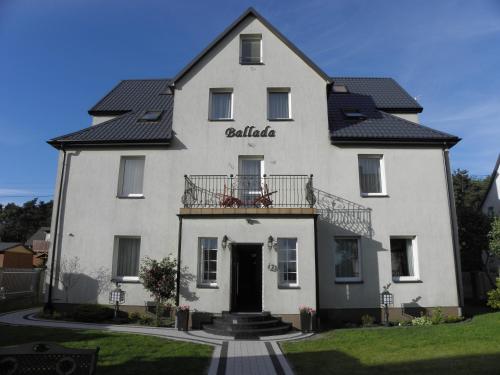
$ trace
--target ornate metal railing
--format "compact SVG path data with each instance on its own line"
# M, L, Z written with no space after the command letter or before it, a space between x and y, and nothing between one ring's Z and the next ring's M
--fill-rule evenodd
M185 208L210 208L265 207L288 208L314 207L315 197L312 188L312 175L234 175L191 175L185 177L185 186L182 201Z
M356 203L313 187L313 175L195 175L186 176L184 192L182 202L185 208L246 208L250 207L265 208L316 208L321 221L334 225L349 232L372 237L371 209Z

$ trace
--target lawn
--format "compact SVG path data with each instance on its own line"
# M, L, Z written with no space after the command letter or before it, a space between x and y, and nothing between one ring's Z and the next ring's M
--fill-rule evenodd
M208 368L213 350L211 346L168 340L156 337L117 333L93 330L74 330L0 325L0 346L18 344L37 341L50 341L59 343L67 347L82 348L91 348L100 347L98 362L98 374L118 374L122 375L131 374L200 374L205 373Z
M282 343L282 347L297 374L399 374L403 373L414 374L451 374L456 375L483 374L500 374L500 312L476 316L471 322L418 327L341 329L330 331L307 340Z

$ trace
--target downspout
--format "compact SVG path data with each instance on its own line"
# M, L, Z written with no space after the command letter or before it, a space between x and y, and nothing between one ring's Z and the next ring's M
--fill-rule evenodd
M319 318L320 300L319 283L318 262L318 242L317 227L317 223L318 215L314 215L314 240L315 262L315 278L316 300L316 304L315 308L317 313L317 315Z
M52 249L52 255L50 269L49 284L48 297L46 305L44 306L44 310L48 311L52 314L54 310L53 302L52 300L53 288L54 268L56 253L59 244L58 237L59 220L60 216L62 195L63 186L65 174L66 160L66 151L62 145L61 149L63 153L63 157L59 187L57 205L56 217L54 227L54 241Z
M452 240L455 259L455 271L460 312L460 316L462 313L462 309L464 305L464 300L462 278L461 266L460 249L458 233L458 224L457 217L454 194L452 177L449 159L449 150L445 143L443 150L443 155L445 166L448 194L449 211L450 215L450 221L452 232Z
M176 291L176 296L175 301L177 306L179 306L180 294L181 269L181 253L182 231L182 218L183 217L179 216L179 224L178 239L178 243L177 264L177 270Z

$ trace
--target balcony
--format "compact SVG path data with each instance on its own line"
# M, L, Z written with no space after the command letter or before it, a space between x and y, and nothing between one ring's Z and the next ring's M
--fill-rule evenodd
M356 203L316 188L313 184L313 175L190 175L186 175L181 214L197 215L204 214L212 215L217 214L286 214L317 215L319 220L355 234L371 237L373 233L371 222L371 209Z
M313 175L308 175L194 175L186 176L184 194L181 200L185 208L313 208L316 200L313 189Z

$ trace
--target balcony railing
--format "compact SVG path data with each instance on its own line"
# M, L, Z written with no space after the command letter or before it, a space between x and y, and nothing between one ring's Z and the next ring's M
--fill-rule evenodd
M250 207L265 208L305 208L314 206L315 200L313 189L313 176L300 175L199 175L185 176L185 187L182 202L185 208L246 208Z
M315 208L321 221L332 224L349 232L371 237L373 233L371 222L371 209L357 203L318 189L313 186L313 175L189 175L185 175L185 184L182 202L185 208L308 208Z

